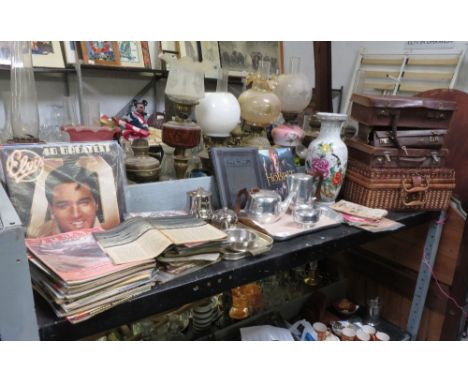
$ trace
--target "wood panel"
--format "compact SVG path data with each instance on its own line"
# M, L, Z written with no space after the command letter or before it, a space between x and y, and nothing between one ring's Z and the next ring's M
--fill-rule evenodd
M360 247L390 261L408 268L414 271L418 272L422 256L428 223L420 226L409 228L400 232L390 234L383 238L365 244ZM441 239L434 269L434 271L440 281L447 285L451 285L455 271L459 250L463 235L464 221L463 217L452 207L450 206Z
M405 331L411 304L411 297L405 296L397 292L391 288L368 278L367 275L357 271L349 269L348 282L349 280L349 298L364 307L369 298L373 298L378 295L382 301L382 318L399 327ZM423 312L420 326L417 338L419 340L440 340L441 336L444 319L443 312L426 307Z

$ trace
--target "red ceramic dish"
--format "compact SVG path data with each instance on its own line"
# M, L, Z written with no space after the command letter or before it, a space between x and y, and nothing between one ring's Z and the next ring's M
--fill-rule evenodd
M62 130L68 133L70 137L70 142L96 141L112 140L114 136L118 131L118 129L107 127L99 127L77 126L63 126Z

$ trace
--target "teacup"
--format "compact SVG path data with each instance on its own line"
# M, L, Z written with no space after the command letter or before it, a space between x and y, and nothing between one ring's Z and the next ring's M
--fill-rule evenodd
M323 341L326 339L327 331L327 326L324 324L320 322L316 322L313 324L313 328L317 334L317 340L319 341Z

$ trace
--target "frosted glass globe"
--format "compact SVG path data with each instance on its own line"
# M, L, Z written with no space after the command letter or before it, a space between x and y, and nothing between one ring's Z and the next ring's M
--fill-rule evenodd
M282 112L291 113L300 113L307 107L311 100L312 94L312 86L307 76L301 73L295 73L291 74L283 74L278 77L278 84L274 91L281 101L281 108Z
M256 88L254 83L254 87L243 92L239 97L239 103L241 107L241 113L242 117L249 125L261 127L265 127L274 122L281 112L281 104L279 98L272 92Z
M195 113L196 119L202 130L207 136L218 137L228 137L230 133L236 126L239 123L241 112L239 104L235 96L228 92L217 92L215 93L205 93L205 97L200 100L198 105L195 108Z

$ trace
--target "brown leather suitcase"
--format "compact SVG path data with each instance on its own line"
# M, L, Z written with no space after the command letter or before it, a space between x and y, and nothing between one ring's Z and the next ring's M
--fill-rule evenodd
M440 149L444 144L444 138L447 133L447 129L441 129L421 130L423 129L402 130L398 129L395 135L392 131L378 129L360 123L359 128L358 137L363 141L373 146L380 147L392 147L421 148L429 148Z
M350 160L355 160L370 167L379 168L433 168L444 167L448 153L447 149L410 149L405 150L391 147L377 147L369 145L357 140L351 139L346 141L348 147L349 157Z
M430 129L447 129L453 113L456 108L456 102L438 99L414 97L396 96L374 96L357 94L353 94L351 98L352 102L351 117L366 125L376 127L386 127L390 129L395 129L399 127Z
M442 210L448 208L449 203L452 192L455 187L455 170L448 168L389 168L372 168L354 160L349 160L342 192L342 196L346 200L372 208L381 208L389 210Z

